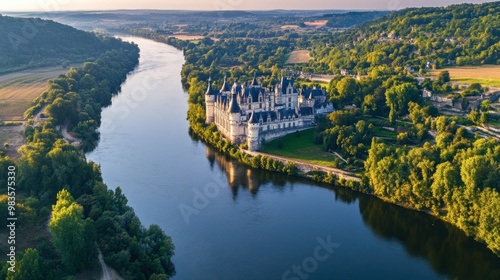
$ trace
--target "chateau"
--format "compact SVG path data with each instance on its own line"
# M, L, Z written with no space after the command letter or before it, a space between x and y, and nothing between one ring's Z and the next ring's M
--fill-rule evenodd
M299 90L294 87L292 79L284 78L272 89L260 87L255 76L251 82L241 85L236 82L230 87L225 76L221 90L213 89L211 78L208 82L208 87L205 95L206 111L206 123L215 123L219 131L234 144L241 144L247 141L249 150L258 150L264 141L269 141L314 125L314 116L320 114L326 114L334 110L332 104L326 101L326 92L322 89Z

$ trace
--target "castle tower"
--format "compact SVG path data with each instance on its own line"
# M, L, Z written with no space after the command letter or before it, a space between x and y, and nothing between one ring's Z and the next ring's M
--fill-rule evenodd
M216 96L216 92L212 87L212 81L210 77L208 80L208 87L205 95L206 113L206 123L209 124L213 122L214 122L214 109Z
M252 110L252 113L248 122L248 134L247 138L248 148L251 151L255 151L259 149L260 149L259 132L260 128L260 124L256 117L254 112Z
M231 143L236 144L238 144L238 137L241 134L239 125L241 116L241 109L236 98L237 96L236 92L231 93L231 100L228 107L229 119L230 131L229 129L230 139Z
M259 87L259 83L258 83L256 78L256 74L254 72L254 76L252 81L251 84L252 87Z
M231 89L227 81L227 77L225 74L224 79L224 81L220 91L222 95L227 94L229 94L231 90Z

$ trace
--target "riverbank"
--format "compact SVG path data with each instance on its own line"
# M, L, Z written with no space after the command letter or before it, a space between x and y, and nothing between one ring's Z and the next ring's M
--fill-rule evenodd
M312 179L312 172L323 172L327 174L331 174L342 180L360 182L361 178L356 176L354 173L345 170L324 166L317 164L308 163L303 161L289 158L282 157L270 154L256 151L252 151L240 149L241 152L245 153L254 157L258 156L270 158L274 160L281 161L285 165L289 164L293 164L297 167L298 171L295 175L302 177L308 178Z

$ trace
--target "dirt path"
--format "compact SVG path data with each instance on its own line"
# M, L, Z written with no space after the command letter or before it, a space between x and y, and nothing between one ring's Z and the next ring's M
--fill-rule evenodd
M103 257L100 251L99 252L99 257L98 255L99 262L102 268L102 275L100 279L101 280L123 280L123 278L119 276L117 272L113 269L111 268L104 262Z
M305 162L299 160L291 159L264 153L244 150L242 151L253 156L259 155L269 157L280 161L284 163L289 162L295 163L301 172L306 173L315 170L320 170L325 172L329 172L347 180L355 181L359 182L360 178L356 177L353 173L343 170L335 168L327 167L321 165L313 164Z
M5 152L6 155L13 159L19 158L17 151L20 147L26 143L23 135L25 126L19 125L17 126L0 126L0 143L1 147ZM4 146L5 143L7 143L7 147Z

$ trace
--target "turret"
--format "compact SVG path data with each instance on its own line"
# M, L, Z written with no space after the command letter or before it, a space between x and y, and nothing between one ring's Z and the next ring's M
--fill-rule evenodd
M229 113L230 136L230 140L232 144L237 144L238 140L238 137L241 133L239 126L241 114L241 109L239 105L236 97L237 97L236 93L232 93L231 96L231 100L229 104L227 112Z
M231 90L231 89L227 81L227 78L225 74L224 79L224 81L220 91L223 94L228 94Z
M259 149L260 149L259 133L260 127L260 123L257 118L255 112L252 111L252 113L248 122L248 134L247 138L248 148L251 151L255 151Z
M254 72L254 76L252 81L251 84L252 87L258 87L259 85L256 78L256 74Z
M208 80L208 85L207 90L205 95L206 113L206 123L209 124L213 122L214 122L214 108L216 96L216 92L212 87L212 81L210 77Z

